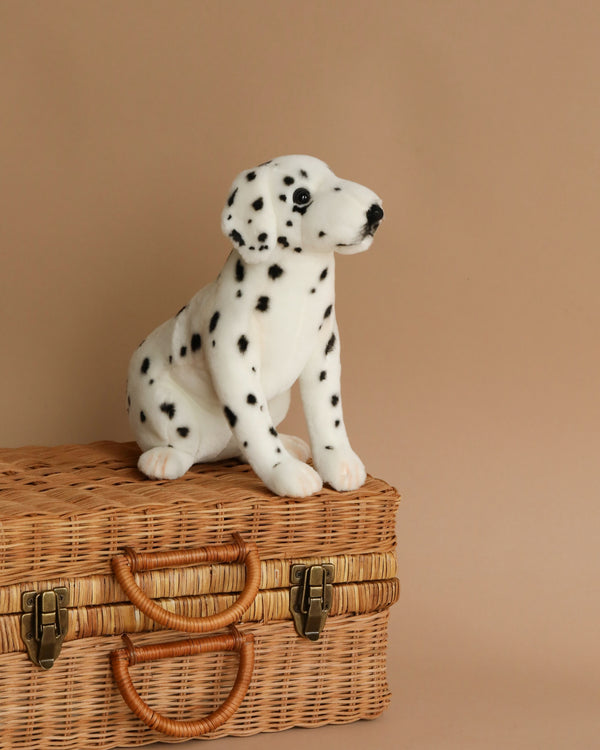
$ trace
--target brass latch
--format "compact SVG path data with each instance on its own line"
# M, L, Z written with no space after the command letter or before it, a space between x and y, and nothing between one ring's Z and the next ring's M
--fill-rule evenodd
M298 634L312 641L318 640L323 629L332 603L333 593L334 565L330 563L324 563L310 566L298 564L292 566L290 574L291 587L290 592L290 609Z
M46 670L51 668L59 654L67 631L68 621L67 609L69 597L68 589L64 587L60 587L40 592L27 592L22 595L22 608L24 613L21 618L21 634L31 660L35 664Z

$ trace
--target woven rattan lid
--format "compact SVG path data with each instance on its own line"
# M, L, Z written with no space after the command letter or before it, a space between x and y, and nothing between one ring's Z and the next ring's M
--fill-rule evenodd
M228 542L235 531L257 543L262 559L391 551L395 545L395 518L399 500L398 492L386 482L369 477L365 485L355 492L339 493L325 488L320 494L304 499L279 498L268 491L249 466L232 461L194 466L183 478L172 481L149 481L136 468L139 450L134 443L97 442L89 445L0 449L0 585L65 576L86 576L109 573L111 557L126 546L146 551L178 549Z

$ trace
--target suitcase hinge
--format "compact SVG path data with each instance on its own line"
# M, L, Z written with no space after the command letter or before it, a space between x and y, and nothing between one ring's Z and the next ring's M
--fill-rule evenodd
M48 670L53 666L60 652L67 631L68 621L67 609L69 596L68 589L64 586L40 592L26 592L22 596L21 636L26 646L31 661L43 669Z
M333 593L334 565L330 563L324 563L310 566L298 564L292 565L290 575L291 586L290 593L290 609L298 634L312 641L318 640L323 629L332 603Z

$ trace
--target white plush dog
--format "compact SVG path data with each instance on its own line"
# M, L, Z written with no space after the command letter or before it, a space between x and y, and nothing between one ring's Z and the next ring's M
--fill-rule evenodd
M129 367L128 398L130 422L142 453L137 466L149 478L172 479L182 476L193 464L241 455L275 494L305 497L319 491L325 481L338 491L360 488L367 476L362 462L351 448L344 425L340 389L340 343L334 307L334 253L351 254L367 250L384 215L379 197L363 186L337 178L323 162L310 156L283 156L240 174L233 185L222 215L222 230L236 244L217 280L200 290L178 314L155 330L134 353ZM278 434L275 428L287 414L292 384L298 379L310 437L314 469L304 462L310 454L303 440Z

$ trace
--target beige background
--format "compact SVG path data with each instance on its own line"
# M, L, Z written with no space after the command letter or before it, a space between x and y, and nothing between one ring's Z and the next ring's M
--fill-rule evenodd
M333 748L592 749L600 736L598 389L600 120L600 4L593 2L372 2L160 2L0 2L0 327L2 382L0 445L129 439L124 407L125 373L129 354L150 329L174 313L198 288L215 276L229 249L219 230L219 211L236 172L283 153L310 153L327 160L337 173L370 186L383 197L387 218L370 252L338 262L338 316L342 330L346 422L368 469L395 484L404 494L398 528L403 595L392 616L390 666L393 708L377 722L218 742L225 748L305 748L309 742ZM298 408L289 418L292 428L306 434Z

